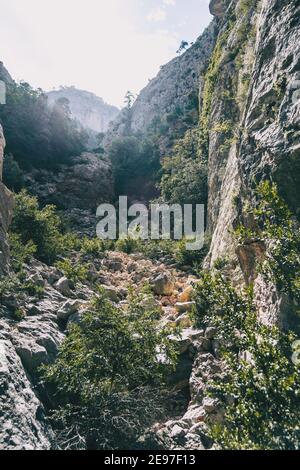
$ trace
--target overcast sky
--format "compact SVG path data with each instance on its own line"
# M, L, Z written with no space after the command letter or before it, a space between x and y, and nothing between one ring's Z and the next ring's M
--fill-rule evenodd
M128 89L137 94L158 71L159 67L175 56L181 40L194 41L209 23L211 18L208 9L209 0L0 0L0 58L16 80L24 79L34 86L49 90L62 85L71 85L94 92L108 102L122 107L124 95Z

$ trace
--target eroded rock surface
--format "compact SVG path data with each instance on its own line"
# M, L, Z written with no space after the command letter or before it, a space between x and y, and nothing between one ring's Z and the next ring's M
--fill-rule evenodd
M74 209L89 210L95 213L95 210L100 203L107 203L111 201L114 192L111 165L109 161L100 154L86 152L81 155L73 158L68 165L61 165L58 170L54 172L45 170L35 170L26 176L26 184L32 193L38 196L41 203L50 203L55 204L58 208L70 211Z

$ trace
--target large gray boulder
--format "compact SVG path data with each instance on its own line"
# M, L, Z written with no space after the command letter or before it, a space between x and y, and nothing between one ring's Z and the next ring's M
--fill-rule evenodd
M50 440L51 436L45 422L45 415L43 407L39 399L34 392L32 386L21 361L11 341L0 339L0 402L1 406L0 411L0 449L5 450L46 450L50 449Z

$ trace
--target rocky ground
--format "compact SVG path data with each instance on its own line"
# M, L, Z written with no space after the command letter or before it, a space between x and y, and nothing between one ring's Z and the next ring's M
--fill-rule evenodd
M193 330L189 314L193 306L192 296L195 277L176 269L167 257L164 262L147 259L141 254L128 254L117 252L107 252L96 258L87 255L85 261L91 263L87 281L74 284L57 269L36 261L25 267L26 278L42 289L39 298L27 294L20 299L12 293L4 295L4 299L0 308L0 399L1 403L0 424L0 448L11 449L51 449L52 432L45 418L45 405L46 398L37 383L37 370L41 364L53 361L70 323L79 321L99 285L106 290L108 297L121 308L125 308L130 285L136 292L146 284L150 285L154 294L155 304L161 311L161 323L180 326L182 330L179 338L174 337L174 341L179 342L180 352L180 360L176 371L171 379L171 386L185 395L186 400L191 399L191 405L183 418L155 426L154 430L158 442L166 442L170 448L177 448L180 444L186 448L203 448L211 443L200 437L205 435L204 422L206 417L216 412L215 403L204 402L202 407L197 404L205 386L205 377L213 371L219 370L217 361L212 353L214 331ZM192 365L195 360L200 364L196 374L192 374ZM20 315L17 319L9 313L17 308ZM79 263L78 254L74 253L73 260ZM182 414L181 407L177 414ZM146 294L145 302L149 301Z

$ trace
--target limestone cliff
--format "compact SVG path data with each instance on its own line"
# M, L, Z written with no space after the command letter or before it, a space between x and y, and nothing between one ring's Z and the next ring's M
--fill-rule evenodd
M261 320L268 325L278 324L282 326L289 324L289 300L281 295L273 284L264 280L255 270L255 263L266 249L260 241L250 241L247 245L239 246L233 235L233 230L239 222L250 226L251 220L245 219L243 208L245 204L255 204L255 186L263 179L268 178L277 183L280 191L295 214L299 206L299 169L300 143L299 139L300 103L299 47L300 39L299 21L300 5L298 0L233 0L211 0L210 10L216 17L218 28L218 37L201 91L201 118L200 127L204 140L203 151L207 152L209 177L208 229L212 237L209 255L206 260L206 266L211 269L217 259L228 258L230 265L228 273L235 284L239 286L254 280L255 298ZM160 434L170 437L168 445L175 448L180 436L185 442L185 448L200 449L210 445L205 435L205 423L209 420L217 425L223 420L213 400L205 396L207 378L219 373L222 367L214 340L216 331L205 331L206 339L212 341L212 348L205 353L199 352L196 356L190 381L191 402L185 415L179 421L166 423Z
M253 220L247 220L243 207L256 204L255 189L260 181L267 178L277 183L280 192L294 213L299 216L300 152L300 30L299 26L300 8L299 0L212 0L210 5L211 11L216 17L218 32L217 40L204 81L200 84L201 102L200 130L204 139L203 151L207 153L209 178L208 229L212 237L210 250L206 260L206 268L212 268L216 260L226 258L230 264L227 274L237 287L253 281L256 303L260 320L269 325L279 324L284 327L290 323L289 314L292 310L289 305L289 299L279 292L274 284L268 282L255 271L255 263L264 254L266 247L258 240L249 241L246 245L239 246L232 232L239 222L250 228ZM158 435L166 437L168 447L177 448L179 442L185 442L184 448L201 450L211 445L205 434L206 422L217 424L223 421L215 401L206 396L207 379L221 372L222 367L215 339L216 330L208 328L205 334L211 345L206 352L200 351L196 355L190 380L191 400L186 414L178 421L168 422Z
M126 113L126 109L121 112L117 119L113 122L108 131L104 141L105 146L109 145L112 139L131 133L144 135L149 133L151 125L159 129L162 125L164 129L160 144L163 151L168 145L170 140L174 139L174 134L178 132L182 115L186 113L188 109L195 108L197 120L197 103L199 88L199 82L201 75L205 69L215 43L216 25L214 20L210 25L190 48L184 53L163 66L158 74L141 92L133 105L130 115L130 126L129 130Z
M241 221L241 208L248 202L253 202L253 189L262 179L267 178L277 182L281 193L294 211L299 208L299 168L300 142L299 137L300 109L299 40L299 1L249 1L239 0L222 4L222 11L218 8L219 37L213 57L214 67L208 72L214 80L214 88L209 98L207 84L203 91L204 108L202 114L208 133L209 191L208 219L212 242L207 262L211 267L218 257L230 256L237 281L240 266L246 281L255 278L258 299L262 316L270 322L284 321L286 304L280 297L273 286L267 286L252 271L253 259L263 248L254 243L246 248L237 247L232 232L237 223ZM239 257L240 265L235 265L236 253ZM212 2L212 11L217 8L217 2Z

